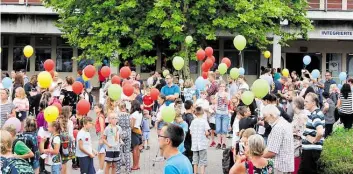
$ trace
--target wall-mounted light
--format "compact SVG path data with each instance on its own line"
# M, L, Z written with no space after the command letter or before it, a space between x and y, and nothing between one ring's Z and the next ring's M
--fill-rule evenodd
M319 52L314 53L317 55L321 55L321 53Z

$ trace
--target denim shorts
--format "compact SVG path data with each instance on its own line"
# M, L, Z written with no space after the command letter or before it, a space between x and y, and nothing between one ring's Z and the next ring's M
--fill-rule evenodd
M52 165L51 168L51 174L60 174L61 172L62 165L60 164L55 164L57 165Z
M143 132L143 138L142 136L143 140L144 141L149 140L150 134L150 132Z
M224 115L220 114L216 114L216 118L215 116L216 122L216 133L219 134L226 134L228 133L229 121L230 119L228 115L226 114Z
M34 170L38 168L39 168L39 160L34 160L32 166L32 167Z

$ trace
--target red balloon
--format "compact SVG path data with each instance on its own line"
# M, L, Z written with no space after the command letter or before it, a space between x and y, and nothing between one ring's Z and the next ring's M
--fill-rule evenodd
M209 69L205 63L203 63L201 67L202 71L205 72L209 71L210 67Z
M205 59L205 54L206 54L204 50L201 49L197 51L196 55L198 60L202 60L201 61Z
M156 88L152 88L150 91L150 95L152 99L153 100L157 100L160 93L158 89Z
M52 78L54 78L54 71L53 70L48 72L51 74Z
M119 84L120 86L121 81L120 77L116 75L114 76L113 76L111 81L113 85L114 84Z
M213 48L211 47L206 47L205 52L205 53L207 57L211 57L213 54Z
M209 58L208 57L204 63L206 68L209 69L213 66L213 61Z
M208 77L208 72L202 72L202 77L205 79L209 78Z
M58 108L60 114L62 110L62 105L60 103L56 102L51 105L54 106Z
M225 63L229 69L230 65L231 67L231 62L229 58L225 57L224 57L221 62L221 63Z
M107 66L103 66L101 69L101 75L106 78L108 78L111 72L109 67Z
M127 66L125 66L121 68L120 71L120 76L123 78L128 78L130 76L131 72L130 68Z
M80 95L83 89L83 84L81 82L77 81L75 81L72 85L73 92L78 95L79 93Z
M124 85L123 88L123 93L127 96L131 96L132 95L134 91L134 87L130 84L128 84L128 83Z
M78 111L80 115L85 115L89 112L91 107L89 102L87 100L83 99L81 99L77 104L77 111Z
M95 67L91 65L89 65L84 68L84 73L87 78L91 78L95 75L96 71Z
M79 131L76 129L73 131L73 135L76 140L77 136L77 135Z
M44 69L47 71L52 71L54 69L55 65L54 61L51 59L47 59L44 63Z

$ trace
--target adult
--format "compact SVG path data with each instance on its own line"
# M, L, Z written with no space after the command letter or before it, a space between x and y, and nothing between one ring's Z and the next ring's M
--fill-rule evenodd
M332 79L332 75L331 72L326 72L325 75L325 80L324 85L320 84L322 85L319 85L319 87L324 89L324 93L325 92L329 93L330 91L330 87L332 84L336 84L336 82Z
M139 82L139 88L140 90L144 89L144 84L142 78L141 80L141 75L140 74L136 74L135 80L138 82Z
M66 85L65 83L61 91L60 98L61 102L63 106L71 106L71 107L73 114L76 114L76 103L78 102L78 98L77 94L74 93L72 87L72 83L73 85L74 81L73 77L70 76L66 77Z
M28 115L38 115L40 107L40 103L42 96L43 93L47 92L47 89L43 88L40 88L38 85L36 91L31 91L30 94L29 101L30 105L29 112L30 114Z
M299 81L300 81L300 80L296 71L292 71L291 73L291 77L294 84L295 83Z
M347 82L351 87L352 92L353 90L353 78L349 78L347 81Z
M172 103L178 98L180 93L180 89L178 85L174 84L173 83L173 76L169 74L167 74L165 80L166 78L167 83L161 90L161 94L165 95L166 97L166 105L168 106Z
M342 86L340 96L337 103L337 107L339 112L340 119L344 125L344 126L346 129L350 129L352 128L353 118L353 114L352 93L349 83L348 85L347 83Z
M36 90L37 84L37 75L32 75L30 81L24 85L24 89L26 94L28 98L32 95L30 93L31 91L34 92L38 90Z
M29 79L27 75L26 74L26 70L24 69L22 69L18 72L22 75L24 81L24 85L25 84L29 82Z
M269 104L271 105L266 105L263 109L263 116L265 121L271 125L272 129L269 135L267 143L267 152L262 157L269 158L274 158L274 173L289 173L294 171L294 152L293 137L293 133L292 126L284 119L280 116L280 112L275 105Z
M236 83L239 91L240 90L246 90L244 91L249 90L249 86L246 82L245 77L246 76L240 75L237 80Z
M183 142L184 138L184 132L182 128L178 126L173 124L169 124L168 126L164 126L161 131L158 139L159 144L161 152L164 158L166 158L166 162L164 168L164 173L167 174L189 174L193 173L193 169L190 162L187 157L182 154L178 151L178 146Z
M273 94L280 94L282 93L283 85L286 83L287 79L287 78L282 76L280 79L276 80L274 80L274 89L272 91Z
M142 133L141 128L142 118L142 114L141 105L139 101L135 100L133 100L131 104L131 118L130 125L132 130L131 139L131 145L133 153L133 164L131 170L138 170L140 169L139 165L140 155L140 150L139 148L142 143Z
M148 87L152 87L153 85L155 73L153 70L150 74L150 75L147 80L147 85Z
M2 128L8 118L11 116L12 112L13 111L15 107L13 103L8 99L9 97L9 90L7 89L2 88L1 90L0 88L1 100L0 108L1 122L1 126Z
M306 124L306 128L303 134L302 139L303 137L302 144L302 157L298 173L303 174L309 173L312 174L316 174L320 173L319 170L319 165L318 165L321 152L324 141L324 125L325 125L323 112L318 108L319 102L318 96L314 93L308 93L305 98L305 108L311 113L308 116L308 120Z
M59 99L60 95L60 92L63 85L63 83L62 79L59 78L59 76L58 72L54 72L54 75L53 80L49 89L49 90L52 94L52 96L58 99Z
M339 90L336 84L332 84L330 87L329 96L329 98L333 101L336 106L337 104L337 102L339 98Z
M184 99L185 101L190 100L194 102L195 104L196 100L196 88L195 90L194 85L191 79L187 79L184 84L184 91L183 89Z
M304 98L305 98L304 95L307 89L310 85L310 83L308 79L304 79L302 82L302 88L299 95L300 96Z
M91 87L90 81L89 80L85 81L84 82L83 75L83 71L82 70L78 70L78 77L76 78L76 82L77 81L81 82L84 86L85 89L90 89Z
M125 143L121 145L121 156L124 160L127 173L131 173L131 158L130 154L131 150L131 133L130 114L127 113L126 105L124 102L120 102L119 104L119 108L120 112L118 114L118 125L121 127L122 133L120 133L122 141ZM117 169L118 170L120 170L119 165Z
M263 71L263 73L260 77L260 79L266 80L268 82L270 89L272 89L273 79L272 75L271 74L271 69L267 68Z
M207 98L210 102L210 98L213 94L214 96L218 91L218 85L216 79L216 74L213 72L209 72L208 77L208 81L209 79L210 83L206 91L207 91Z
M157 88L160 92L163 86L164 87L166 85L166 81L161 77L162 71L157 72L156 70L154 77L153 87Z
M256 134L249 137L247 142L244 142L245 147L245 151L246 157L250 160L248 160L243 163L242 161L242 157L238 155L236 157L236 161L235 165L231 169L229 173L231 174L248 173L254 173L258 174L267 173L271 174L273 171L273 160L271 159L267 159L261 156L264 154L266 147L263 137L259 135Z
M189 128L191 124L191 123L194 118L193 111L194 113L193 102L190 100L186 100L184 104L185 112L182 117L182 118L188 125ZM193 151L192 153L191 148L191 146L192 144L190 130L188 130L185 135L185 139L184 143L185 151L183 154L192 162Z
M324 100L323 104L323 108L322 109L325 115L325 135L324 133L325 138L331 134L333 130L333 124L336 122L335 117L335 112L336 106L334 102L330 97L328 93L324 92L323 93Z
M234 80L230 77L228 77L228 88L227 86L229 93L231 99L232 97L232 96L236 95L238 91L238 87L236 81Z
M155 125L157 132L158 135L160 131L165 123L164 122L162 118L162 113L161 115L163 108L167 107L166 106L166 99L165 95L161 94L158 97L157 102L159 106L156 114L156 120Z
M17 71L12 70L11 73L11 78L13 82L15 80L16 72Z
M12 89L12 101L15 97L15 92L18 87L22 87L24 86L24 82L23 77L21 73L17 73L15 77Z
M305 129L305 127L307 120L307 116L304 111L304 99L301 97L294 97L293 100L292 105L294 113L292 124L293 133L294 147L294 161L295 167L294 174L297 174L299 167L301 158L300 158L302 147L302 139L301 137Z

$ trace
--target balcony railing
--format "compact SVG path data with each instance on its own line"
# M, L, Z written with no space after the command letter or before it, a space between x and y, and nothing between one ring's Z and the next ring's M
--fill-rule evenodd
M42 5L42 4L41 0L1 0L1 4L6 4L17 5L15 4L24 5Z
M317 10L332 11L353 10L353 0L308 0L309 8L309 10Z

